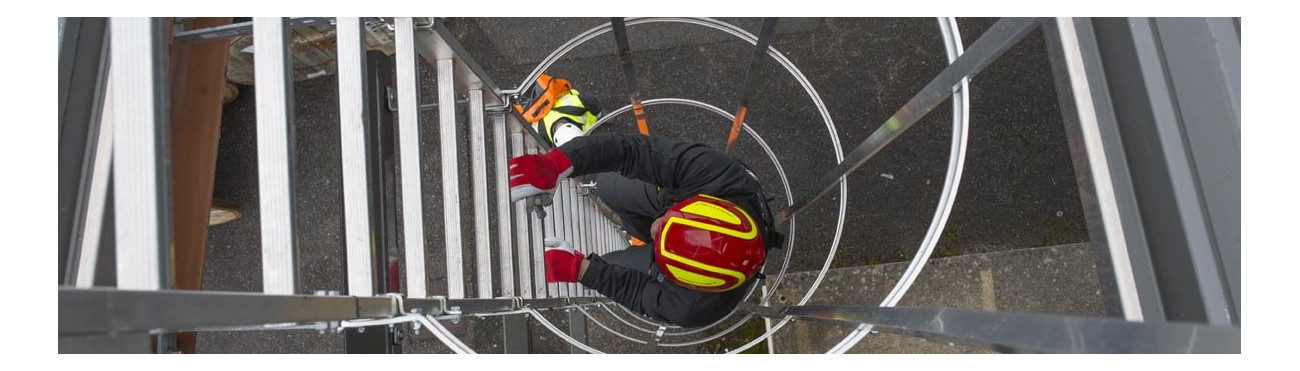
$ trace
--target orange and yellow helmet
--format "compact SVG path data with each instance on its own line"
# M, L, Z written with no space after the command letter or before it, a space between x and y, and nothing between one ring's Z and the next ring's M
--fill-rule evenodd
M655 238L654 249L656 263L664 276L676 284L698 291L711 292L727 291L741 286L758 272L765 262L766 252L758 225L748 213L732 202L715 197L700 194L679 202L672 206L652 231Z

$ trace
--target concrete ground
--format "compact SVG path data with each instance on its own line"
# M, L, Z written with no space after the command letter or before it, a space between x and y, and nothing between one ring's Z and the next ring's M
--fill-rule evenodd
M1091 317L1105 317L1104 305L1099 294L1100 288L1088 243L1074 244L959 256L931 260L897 307L943 307L987 311L1052 314ZM869 306L879 305L896 283L906 268L907 262L835 269L828 272L807 305L846 305ZM821 353L840 342L853 327L808 321L796 321L789 324L791 328L777 333L774 341L777 353ZM908 336L876 332L860 341L848 353L992 353L988 350L939 342ZM794 305L802 300L817 275L813 271L792 274L777 291L775 304Z
M934 257L954 257L1086 242L1088 238L1041 32L1035 31L971 81L970 138L962 187ZM771 44L802 71L826 105L845 154L862 141L946 65L938 23L931 18L783 18ZM944 103L848 177L847 212L830 268L887 271L890 264L910 260L927 229L944 179L951 136L951 106ZM344 288L341 170L336 77L329 76L295 84L299 240L301 248L300 292ZM630 25L629 35L642 98L691 98L733 111L752 46L719 32L684 24ZM207 290L260 291L260 270L254 94L251 87L241 87L241 96L225 108L214 197L241 204L244 218L211 228L204 283ZM773 61L759 64L757 92L751 97L747 122L773 149L797 199L836 163L827 130L811 98ZM601 18L452 18L445 24L501 88L515 87L553 49L575 35L609 20ZM628 103L612 37L606 34L579 47L546 72L570 80L580 90L597 94L609 111ZM432 294L446 293L437 113L426 110L421 120L423 197ZM199 336L200 353L343 353L342 335L292 331L208 333ZM836 191L798 215L790 272L814 272L826 265L834 237L839 198ZM656 106L646 109L652 134L694 140L721 147L731 121L691 108ZM469 319L448 326L479 352L500 353L500 318ZM779 204L789 202L771 161L752 140L742 139L736 156L751 165ZM744 342L760 321L752 321L735 334L703 345L659 351L702 353L724 351ZM638 352L643 350L588 324L591 337L614 352ZM534 353L568 351L532 320ZM407 353L444 353L448 350L426 333L407 342ZM975 40L995 19L958 19L966 46ZM861 290L858 294L819 292L816 301L874 297L882 285L850 285ZM469 215L468 155L460 157L462 214ZM998 274L999 284L1029 280L1013 263ZM463 218L467 274L472 274L472 225ZM631 115L622 115L600 131L636 131ZM803 340L778 340L778 352L819 351L815 343L786 348ZM427 103L432 102L437 86L426 64L421 84ZM761 18L722 19L757 35ZM1042 257L1075 256L1081 249L1033 250ZM1071 281L1096 280L1096 271L1069 270ZM1046 313L1093 315L1070 308L1044 307ZM567 328L567 314L547 313L562 328ZM943 291L938 285L914 289L911 295ZM462 127L457 136L463 149L469 132ZM791 275L789 289L808 274ZM1081 298L1099 295L1092 291L1069 294Z

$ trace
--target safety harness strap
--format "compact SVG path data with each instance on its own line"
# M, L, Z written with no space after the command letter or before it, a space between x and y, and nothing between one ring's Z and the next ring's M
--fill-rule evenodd
M631 61L630 50L629 44L627 38L625 20L620 17L611 18L611 22L619 54L620 63L624 72L625 84L629 92L629 96L635 117L637 121L639 132L643 135L649 135L648 126L645 115L636 81L635 71Z
M747 112L747 108L748 100L754 89L755 83L755 71L759 62L767 52L770 39L777 22L777 18L765 18L750 61L745 73L744 82L738 105L725 147L725 153L732 154Z

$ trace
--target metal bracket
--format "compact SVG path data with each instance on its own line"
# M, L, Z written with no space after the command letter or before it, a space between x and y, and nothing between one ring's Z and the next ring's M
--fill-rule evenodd
M328 332L337 333L342 333L344 329L341 325L341 321L320 321L315 323L315 328L320 334L324 334ZM312 295L321 296L342 296L340 290L316 290Z
M433 296L428 298L429 300L433 300L438 302L438 306L439 314L443 314L448 312L447 303L447 298L444 296Z
M398 108L397 98L395 89L392 86L386 87L386 97L387 107L390 112L397 112Z
M788 306L767 306L756 304L749 302L743 302L738 306L738 310L769 318L778 318L785 317L788 310Z
M519 95L516 93L507 93L503 92L499 93L500 99L503 103L502 104L502 112L508 112L513 103L519 99Z
M462 312L461 311L459 306L452 306L445 312L442 318L449 318L453 324L459 324L460 322Z
M426 17L412 17L413 28L420 29L424 29L431 28L435 22L434 18Z
M394 18L388 17L376 17L374 18L369 18L365 23L366 27L373 31L380 31L379 27L382 25L383 29L391 33L395 30Z
M404 315L408 313L404 305L404 297L398 293L385 293L383 296L394 298L395 312L399 316ZM399 329L395 329L395 324L389 324L388 326L392 334L394 344L400 344L404 337L403 333ZM413 321L413 333L418 335L420 327L420 323L417 321ZM420 312L419 308L413 308L410 314L417 314Z
M504 105L511 105L513 101L518 99L519 95L515 93L510 93L502 91L498 91L497 93Z
M386 293L382 296L390 297L394 299L394 303L396 307L394 312L400 315L407 314L407 312L404 307L404 298L398 293Z
M411 321L412 327L412 333L416 336L420 335L421 329L422 329L422 325L420 321ZM421 308L412 308L411 314L416 315L423 315Z
M594 182L583 183L579 183L579 188L580 192L579 195L586 196L592 193L592 192L596 187L597 183L593 181Z
M543 207L552 205L553 201L552 193L544 193L539 195L533 196L527 198L527 208L532 209L539 219L546 219L547 214Z
M659 326L654 335L651 339L647 340L643 347L643 351L648 354L654 353L658 353L659 344L662 340L667 328L664 326Z

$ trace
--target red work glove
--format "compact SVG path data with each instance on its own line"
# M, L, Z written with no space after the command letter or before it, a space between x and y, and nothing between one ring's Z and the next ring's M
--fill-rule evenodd
M545 251L544 252L546 281L549 283L562 282L577 282L580 269L584 256L581 252L576 251L572 246L570 242L562 240L558 238L549 237L544 240Z
M516 157L509 160L510 188L511 202L520 200L530 196L553 192L558 182L567 177L573 172L573 167L567 156L558 149L553 149L547 153L539 155L533 154Z

